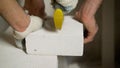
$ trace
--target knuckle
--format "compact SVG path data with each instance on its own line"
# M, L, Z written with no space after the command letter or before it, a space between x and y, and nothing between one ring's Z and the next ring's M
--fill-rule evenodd
M94 39L90 39L89 42L92 42L93 40Z

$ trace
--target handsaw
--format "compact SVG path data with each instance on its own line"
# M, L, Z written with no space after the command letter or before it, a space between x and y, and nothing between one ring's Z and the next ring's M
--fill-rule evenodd
M64 16L63 11L59 8L55 9L55 11L53 17L46 17L43 24L43 27L48 30L51 31L61 30L62 29L63 19L64 21Z

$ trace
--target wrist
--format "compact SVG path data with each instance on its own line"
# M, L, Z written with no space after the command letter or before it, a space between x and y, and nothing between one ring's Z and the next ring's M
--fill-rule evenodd
M79 21L83 22L84 23L90 22L95 19L95 16L94 15L90 15L83 13L82 14L79 10L77 13L78 13L77 16Z
M18 39L20 39L18 40L23 39L30 33L40 29L41 27L42 29L42 26L43 20L40 18L36 16L30 16L30 22L28 26L25 30L26 31L21 32L16 30L14 30L13 34L14 38Z

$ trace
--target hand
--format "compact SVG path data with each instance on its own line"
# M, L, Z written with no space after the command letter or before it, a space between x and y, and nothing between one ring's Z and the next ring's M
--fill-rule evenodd
M93 41L94 38L98 30L98 25L97 27L96 21L94 16L90 17L81 15L81 13L80 12L76 12L75 16L75 20L76 19L81 22L82 22L85 27L86 28L88 32L87 37L84 38L84 43L88 43L92 41Z
M30 15L38 16L42 18L44 18L46 14L45 13L45 9L44 11L45 7L44 2L43 0L25 0L25 4L24 9L28 10Z

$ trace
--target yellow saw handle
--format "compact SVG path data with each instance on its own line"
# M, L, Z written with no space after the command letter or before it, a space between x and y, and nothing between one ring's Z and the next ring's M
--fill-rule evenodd
M54 18L53 16L54 20L55 28L61 30L64 18L64 15L61 9L56 9L54 13Z

